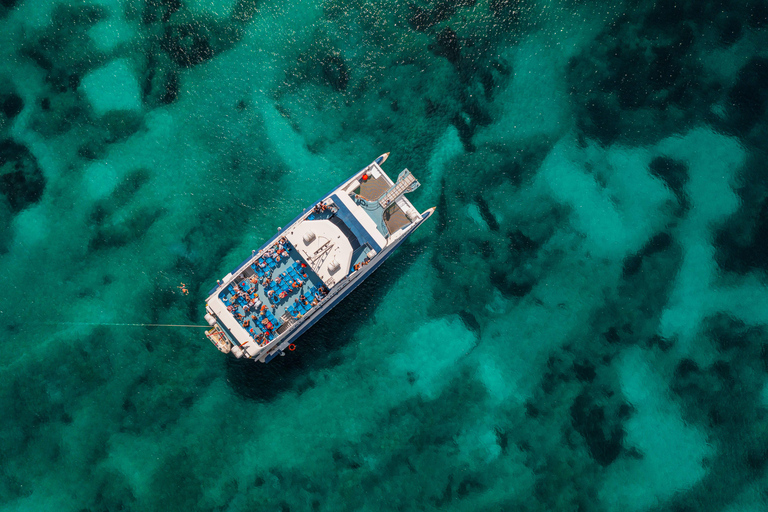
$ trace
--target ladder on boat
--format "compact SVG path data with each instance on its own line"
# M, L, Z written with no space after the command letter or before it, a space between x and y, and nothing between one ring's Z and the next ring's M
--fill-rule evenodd
M408 169L404 169L398 177L397 181L388 191L383 194L379 200L379 205L385 209L405 193L411 192L419 187L420 184Z

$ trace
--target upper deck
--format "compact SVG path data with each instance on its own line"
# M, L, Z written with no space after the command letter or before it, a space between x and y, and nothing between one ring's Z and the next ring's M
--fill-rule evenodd
M312 309L321 305L327 293L346 277L358 271L387 246L397 240L420 214L403 195L384 207L375 201L395 185L375 161L334 189L296 219L232 273L228 274L207 299L208 322L215 324L236 344L246 357L254 357L267 349ZM222 336L210 334L211 339L222 350L228 353L230 346Z

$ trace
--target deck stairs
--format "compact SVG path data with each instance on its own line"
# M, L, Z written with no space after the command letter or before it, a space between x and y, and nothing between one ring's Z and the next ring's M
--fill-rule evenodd
M383 194L379 200L379 205L385 209L401 196L418 188L420 184L408 169L404 169L398 177L397 181L388 191Z

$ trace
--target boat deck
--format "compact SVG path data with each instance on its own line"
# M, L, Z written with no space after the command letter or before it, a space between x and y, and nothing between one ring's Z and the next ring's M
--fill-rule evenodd
M411 222L401 208L396 204L392 204L383 214L383 220L387 228L389 233L393 233L403 227L411 223Z
M367 201L372 202L376 201L392 186L391 182L382 176L375 178L371 176L365 182L361 183L358 193L358 195Z
M392 182L383 176L375 177L371 176L355 190L355 201L368 215L376 224L378 230L386 239L391 234L411 222L400 207L394 202L386 207L382 207L379 202L380 198L392 187Z
M260 346L264 346L293 321L309 311L327 292L322 281L311 269L287 240L273 244L253 264L245 268L218 296L234 317ZM257 339L262 333L266 336Z
M363 209L376 224L378 231L386 238L397 230L411 222L399 206L395 203L389 205L386 209L381 207L378 201L370 201L363 199L361 195L358 195L355 202Z

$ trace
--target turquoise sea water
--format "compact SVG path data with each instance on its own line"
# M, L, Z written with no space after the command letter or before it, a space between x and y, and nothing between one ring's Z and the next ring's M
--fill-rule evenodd
M764 0L483 0L341 1L192 0L1 0L0 7L0 382L0 511L423 511L764 511L768 506L768 178L765 171L768 148L768 3ZM222 355L196 329L98 325L114 323L204 324L204 298L214 283L318 196L387 150L390 176L408 166L423 184L410 198L422 210L437 205L437 214L350 297L300 340L296 351L265 366Z

